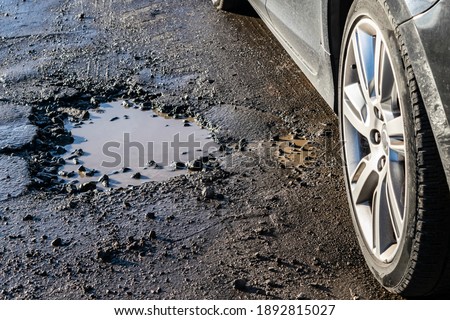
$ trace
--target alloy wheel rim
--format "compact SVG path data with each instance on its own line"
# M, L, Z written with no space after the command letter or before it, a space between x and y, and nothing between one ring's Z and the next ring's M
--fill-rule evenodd
M347 176L351 200L357 226L368 249L377 260L383 263L391 263L398 251L404 231L407 176L406 172L407 154L405 146L405 131L401 105L402 101L398 93L398 84L393 70L391 56L380 28L370 18L361 18L353 27L347 46L347 52L344 64L342 95L342 125Z

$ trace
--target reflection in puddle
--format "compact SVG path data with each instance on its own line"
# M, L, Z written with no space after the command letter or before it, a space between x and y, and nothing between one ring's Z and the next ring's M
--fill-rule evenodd
M289 135L283 136L276 141L276 145L278 148L276 155L278 159L286 168L291 167L295 167L302 166L306 167L311 165L315 161L316 154L311 142L304 138L298 137L293 134Z
M81 184L92 181L96 181L98 187L115 187L140 184L147 181L162 181L178 175L185 174L189 171L197 171L202 169L210 154L218 149L218 145L212 140L210 132L201 128L191 119L174 119L154 112L144 105L140 107L128 101L101 104L98 109L89 110L89 119L81 122L75 121L68 124L75 141L72 145L66 146L67 152L64 156L66 163L59 173L62 178L72 182Z

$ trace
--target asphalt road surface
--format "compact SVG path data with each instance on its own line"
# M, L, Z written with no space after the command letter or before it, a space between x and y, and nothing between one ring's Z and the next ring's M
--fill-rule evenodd
M0 4L0 299L395 299L400 298L386 292L372 277L359 251L348 210L340 160L336 117L252 10L232 14L215 11L209 0L144 0L122 1L103 0L45 1L3 0ZM193 118L211 131L221 150L207 159L208 170L179 176L160 182L150 181L138 187L96 191L88 186L80 191L65 185L58 176L59 152L71 138L63 125L69 115L81 119L100 102L123 99L138 102L150 101L156 110L167 114ZM284 151L279 149L279 138L289 134L308 141L315 153L302 165L283 162ZM98 135L108 135L108 126L98 129Z

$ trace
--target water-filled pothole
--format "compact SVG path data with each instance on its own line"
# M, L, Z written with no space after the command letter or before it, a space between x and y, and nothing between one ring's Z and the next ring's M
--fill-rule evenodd
M91 183L85 187L92 190L95 186L102 188L137 185L147 181L162 181L178 175L185 174L189 171L199 171L211 166L218 165L210 154L218 149L218 145L213 141L211 132L198 126L192 118L175 119L163 114L156 113L147 106L143 105L139 106L129 101L102 103L99 108L91 110L83 117L87 120L80 121L74 118L67 125L75 141L66 147L67 152L64 156L66 163L59 171L60 176L73 185L80 185Z
M303 137L299 137L293 133L288 135L279 137L274 145L279 149L276 151L276 155L279 161L286 167L306 167L311 165L314 163L316 156L316 152L312 142Z

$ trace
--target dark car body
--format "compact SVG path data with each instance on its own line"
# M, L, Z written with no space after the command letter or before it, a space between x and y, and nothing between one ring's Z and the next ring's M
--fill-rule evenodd
M447 34L450 29L450 0L385 0L403 38L428 115L444 169L448 185L450 186L450 41ZM337 84L342 36L347 14L353 1L349 0L248 0L329 105L337 111Z

